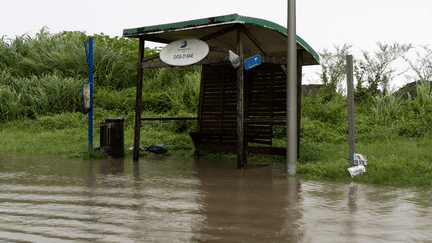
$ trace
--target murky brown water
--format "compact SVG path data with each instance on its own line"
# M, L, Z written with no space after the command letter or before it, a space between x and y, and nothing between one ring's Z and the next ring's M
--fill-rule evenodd
M201 160L196 162L192 159L165 157L154 157L141 160L139 165L134 165L131 159L122 160L85 161L43 156L33 156L0 152L0 242L300 242L432 242L432 188L400 188L380 186L299 180L295 178L283 178L279 175L286 170L282 167L266 167L237 170L235 163L230 164L209 160Z

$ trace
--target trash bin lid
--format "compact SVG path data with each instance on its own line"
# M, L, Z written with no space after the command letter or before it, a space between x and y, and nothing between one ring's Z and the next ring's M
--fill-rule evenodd
M120 123L124 122L124 118L105 118L105 122L110 123Z

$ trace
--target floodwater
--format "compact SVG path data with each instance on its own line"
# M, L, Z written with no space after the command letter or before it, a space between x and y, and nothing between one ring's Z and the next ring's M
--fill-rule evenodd
M216 160L154 156L141 159L139 164L133 164L132 159L118 160L96 160L90 161L44 156L26 155L0 152L0 242L216 242L432 242L432 188L404 188L359 184L301 180L293 177L285 178L280 175L285 171L284 166L252 167L238 171L235 165Z

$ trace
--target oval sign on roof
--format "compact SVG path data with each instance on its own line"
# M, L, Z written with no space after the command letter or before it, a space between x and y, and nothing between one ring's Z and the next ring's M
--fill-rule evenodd
M172 42L163 48L160 53L160 59L165 63L175 66L184 66L193 64L199 62L207 56L209 52L209 47L207 43L201 40L197 39L183 39Z

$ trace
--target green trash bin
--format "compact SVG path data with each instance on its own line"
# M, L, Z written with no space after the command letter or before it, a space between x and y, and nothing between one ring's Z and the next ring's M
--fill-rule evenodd
M104 151L108 151L108 155L113 158L124 158L124 118L106 118L104 123L100 123L100 147L104 149Z

